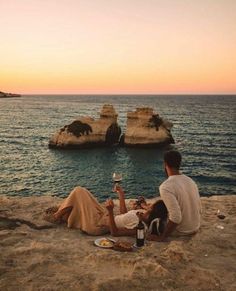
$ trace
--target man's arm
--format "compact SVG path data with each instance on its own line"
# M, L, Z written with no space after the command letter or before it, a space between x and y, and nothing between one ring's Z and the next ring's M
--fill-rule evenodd
M176 228L178 224L173 222L170 220L169 220L164 231L162 235L158 236L159 235L152 235L152 234L148 236L148 240L157 241L164 241Z
M178 201L175 195L171 191L171 189L162 187L161 189L160 187L160 195L163 201L166 206L168 212L168 216L169 220L177 224L180 224L182 220L182 214L180 206Z
M151 235L148 236L148 239L158 241L162 241L166 239L176 228L180 223L182 219L182 215L180 207L178 202L175 196L169 189L162 187L160 187L160 194L167 208L168 212L169 219L165 229L162 235L161 236Z
M164 231L162 235L161 236L161 237L163 240L169 236L174 231L178 225L178 224L173 222L170 220L168 220L168 222Z

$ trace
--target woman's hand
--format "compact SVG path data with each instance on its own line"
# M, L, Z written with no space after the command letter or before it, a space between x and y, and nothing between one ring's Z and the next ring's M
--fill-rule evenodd
M117 192L119 194L124 194L124 192L122 188L119 184L115 183L113 190L113 192Z
M139 209L143 209L147 210L149 209L149 205L151 204L147 204L147 203L144 197L143 196L139 196L138 199L133 202L132 208L136 210Z
M113 211L114 207L114 203L112 199L107 199L105 203L105 207L106 207L108 211Z
M120 200L123 199L125 199L125 194L122 187L119 185L115 185L114 188L114 193L115 191L118 195Z

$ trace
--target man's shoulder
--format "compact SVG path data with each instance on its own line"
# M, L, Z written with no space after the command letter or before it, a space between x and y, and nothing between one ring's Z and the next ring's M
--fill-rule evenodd
M196 184L193 179L186 175L182 174L181 175L177 175L171 176L162 183L159 188L161 192L161 190L166 190L171 189L176 186L174 185L183 184Z
M179 174L181 175L175 175L168 177L169 178L162 183L162 184L166 183L167 184L174 184L178 182L186 182L184 181L188 182L186 181L190 182L195 183L193 179L190 177L184 174Z
M186 175L181 175L183 176L183 180L187 183L192 184L196 186L197 186L194 180L190 177Z
M167 179L160 185L159 190L161 195L163 195L167 192L171 191L172 187L173 189L173 184L171 180L172 179L167 178L169 179Z
M173 176L169 176L160 186L160 188L165 188L171 186L175 183L175 177Z
M163 182L161 184L159 187L161 189L166 187L167 185L168 187L169 182L169 178L167 179Z

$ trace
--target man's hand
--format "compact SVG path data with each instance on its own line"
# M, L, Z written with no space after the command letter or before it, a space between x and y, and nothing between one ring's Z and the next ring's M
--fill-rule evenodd
M164 237L152 234L150 234L147 236L147 240L151 241L164 242L165 240L165 238Z
M113 211L114 205L114 203L112 199L107 199L105 203L105 207L106 207L108 211Z

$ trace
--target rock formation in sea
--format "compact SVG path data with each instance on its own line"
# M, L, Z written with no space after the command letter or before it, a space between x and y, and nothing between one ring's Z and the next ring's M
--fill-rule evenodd
M8 98L17 97L21 97L21 95L19 94L11 93L7 93L0 91L0 98Z
M118 144L121 133L121 129L117 122L117 114L114 109L112 105L105 104L103 107L100 114L100 118L96 120L90 117L82 117L74 121L70 124L65 126L50 139L49 143L49 147L60 148L86 148L102 146L110 146Z
M156 113L154 113L153 109L148 107L144 108L138 108L134 111L127 113L127 126L125 134L123 140L124 146L158 146L167 144L174 143L174 140L172 136L170 131L173 125L172 123L168 121L163 119Z
M49 147L53 148L83 148L103 146L110 146L117 145L131 147L143 147L158 146L175 143L170 131L173 125L172 123L161 118L158 114L154 112L152 108L137 108L136 111L130 112L127 113L127 125L125 134L121 135L121 129L117 122L117 114L112 105L104 105L100 114L100 117L97 121L90 117L82 117L65 126L51 138L49 142Z

